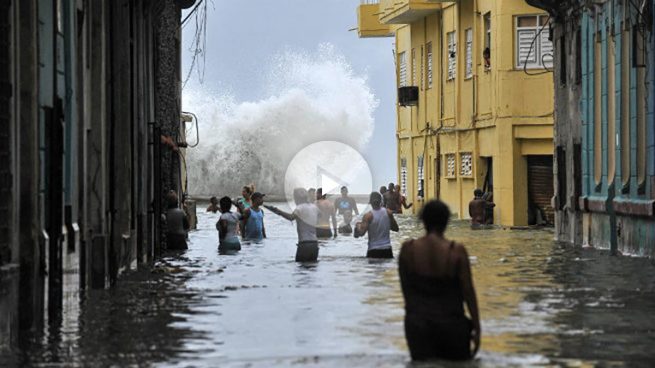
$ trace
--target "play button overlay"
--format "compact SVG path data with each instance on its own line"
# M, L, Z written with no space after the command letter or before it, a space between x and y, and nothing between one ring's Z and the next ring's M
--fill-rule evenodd
M363 156L351 146L337 141L321 141L312 144L299 151L290 162L285 173L284 190L287 201L292 211L296 206L293 193L295 188L314 189L322 188L324 194L328 194L329 199L334 200L340 193L342 187L347 187L350 195L369 195L373 188L372 175L369 167Z

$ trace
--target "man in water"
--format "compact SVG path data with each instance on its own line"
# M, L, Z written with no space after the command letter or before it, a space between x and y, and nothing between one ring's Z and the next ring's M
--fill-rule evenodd
M387 187L385 186L381 186L379 192L381 194L382 198L382 206L385 207L386 207L385 200L384 201L384 196L387 191Z
M318 188L316 192L316 204L319 210L318 226L316 232L318 238L329 238L333 236L336 237L337 235L337 226L336 213L334 205L330 202L322 192L322 188ZM334 230L334 234L330 228L330 218L332 221L332 225Z
M308 202L311 203L316 203L317 199L319 199L316 194L317 190L314 188L309 188L308 191Z
M296 262L317 262L319 248L316 233L316 228L318 223L319 211L318 207L314 204L308 202L307 191L303 188L294 188L294 200L296 207L292 213L288 213L273 206L266 206L264 207L290 221L296 220L298 239L297 250L295 258Z
M479 228L485 224L485 216L487 205L487 201L482 198L483 194L482 190L478 189L474 189L474 199L470 201L469 206L469 214L471 218L471 228Z
M390 210L381 206L382 200L381 194L373 191L370 195L369 203L372 207L372 210L364 215L362 221L356 224L354 236L358 237L362 236L368 232L368 245L367 258L393 258L393 254L391 246L390 235L390 231L399 232L399 227L393 216L393 212Z
M358 209L355 200L351 197L348 196L348 189L345 185L341 189L341 197L337 198L334 203L334 206L338 212L343 218L344 224L339 228L339 232L344 233L351 233L352 229L351 224L353 216L353 211L355 215L359 215Z
M243 230L243 240L260 241L267 236L266 235L264 224L264 214L261 207L264 202L263 197L265 195L259 192L254 192L251 196L252 205L244 210L243 215L243 220L245 227Z
M206 211L209 212L216 213L220 210L219 206L219 202L217 198L217 197L214 196L210 198L210 205L208 206Z
M395 191L395 187L394 183L389 183L387 192L384 193L383 198L386 208L390 210L394 213L400 212L400 193Z
M167 195L166 229L167 249L170 250L184 250L189 249L186 242L187 232L190 227L186 213L178 207L178 196L172 189Z
M219 233L219 252L222 254L229 254L240 250L241 246L237 234L238 227L242 216L238 213L234 213L230 211L232 204L232 200L226 196L220 199L220 207L221 215L216 225L216 227Z

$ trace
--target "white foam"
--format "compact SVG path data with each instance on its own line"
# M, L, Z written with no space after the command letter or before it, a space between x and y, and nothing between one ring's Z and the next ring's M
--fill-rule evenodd
M195 112L200 119L200 145L188 151L189 183L189 193L200 195L234 195L239 193L242 186L251 182L257 183L257 190L270 193L283 193L284 176L287 165L296 153L306 146L318 141L331 140L345 143L360 151L364 149L372 134L374 126L373 114L378 102L368 85L366 76L356 74L344 58L329 44L323 44L313 53L287 51L273 58L265 78L268 97L258 101L238 102L229 94L213 94L201 89L186 88L183 95L184 110Z

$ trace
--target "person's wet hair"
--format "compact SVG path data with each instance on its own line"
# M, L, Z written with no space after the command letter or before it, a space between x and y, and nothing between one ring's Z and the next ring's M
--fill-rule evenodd
M220 206L221 212L227 212L231 209L232 203L231 197L225 196L220 199Z
M393 190L395 186L394 183L389 183L387 187L387 188L389 191Z
M218 202L218 198L214 196L213 195L210 199L210 203L212 203L213 204Z
M306 189L302 188L295 188L293 194L295 203L298 204L307 203L308 201L308 194Z
M167 208L171 209L178 207L178 197L176 192L172 190L171 190L166 194Z
M251 195L253 192L253 190L251 186L244 186L243 189L247 194Z
M449 208L445 203L439 200L431 200L423 206L419 214L419 218L423 223L427 232L431 232L444 233L451 215Z
M482 197L483 193L484 194L482 190L480 189L475 189L474 192L474 196L477 197Z
M381 206L382 201L382 197L380 193L376 192L371 192L369 199L369 202L372 206L377 207Z

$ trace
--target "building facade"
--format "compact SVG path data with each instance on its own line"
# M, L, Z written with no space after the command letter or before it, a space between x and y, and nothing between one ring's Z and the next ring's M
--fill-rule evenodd
M543 1L527 1L549 12L554 20L556 115L555 127L556 161L556 227L559 240L631 254L653 256L655 247L655 148L653 110L654 83L653 2L648 0L631 1L613 0L592 3L572 0L563 2Z
M160 1L136 0L100 1L58 0L1 0L0 5L0 120L0 332L0 348L15 341L19 331L33 330L52 322L65 323L79 306L80 290L109 287L124 272L154 259L165 245L164 222L161 217L165 194L170 190L179 191L181 187L179 145L184 145L180 115L181 98L180 77L180 8L191 6L193 1L166 0Z
M553 149L553 125L552 45L548 36L548 14L519 0L488 1L484 0L443 1L401 0L364 1L359 8L359 37L395 37L396 70L399 93L397 116L398 162L398 179L403 193L416 204L435 197L443 200L460 219L468 218L468 204L476 187L493 193L495 223L506 225L526 225L553 219L551 201L553 189L552 165Z

